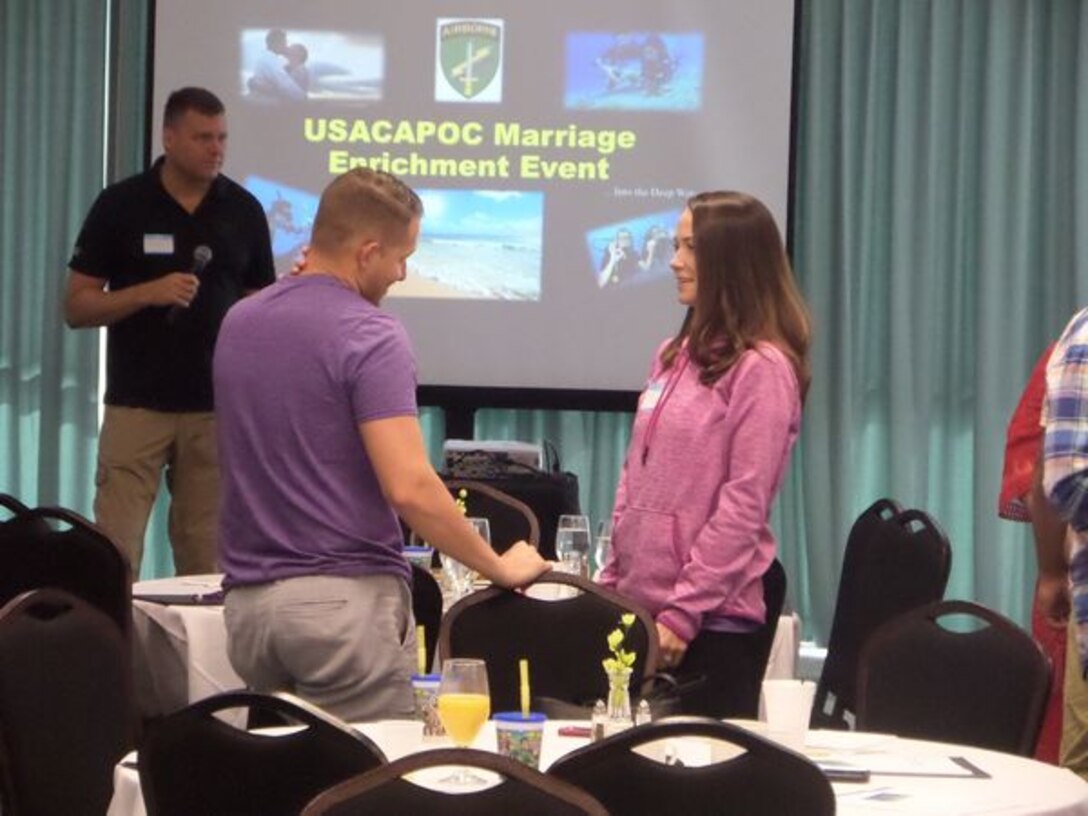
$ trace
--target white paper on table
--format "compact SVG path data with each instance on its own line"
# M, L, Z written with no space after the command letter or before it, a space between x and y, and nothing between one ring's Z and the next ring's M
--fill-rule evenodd
M839 757L831 757L827 759L838 759L844 762L865 767L874 775L909 776L941 778L986 778L988 775L985 770L962 757L948 756L936 754L916 754L872 752L861 755L857 754Z
M936 789L921 787L908 788L900 785L878 785L862 789L852 787L836 787L837 812L843 816L849 816L854 812L867 814L876 811L907 814L914 816L951 816L980 816L984 814L998 816L1003 813L1021 814L1038 802L1038 797L1026 791L1022 800L1011 800L1006 796L980 796L971 790L943 788Z

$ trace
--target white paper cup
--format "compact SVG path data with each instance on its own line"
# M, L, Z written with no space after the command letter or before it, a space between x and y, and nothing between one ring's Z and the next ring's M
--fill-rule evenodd
M815 684L808 681L785 679L763 680L762 690L768 737L793 749L799 749L804 746L808 728L815 691Z

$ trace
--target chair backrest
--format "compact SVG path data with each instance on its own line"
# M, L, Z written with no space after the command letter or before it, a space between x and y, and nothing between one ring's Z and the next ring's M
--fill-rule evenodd
M445 483L452 495L457 496L461 490L466 491L465 504L467 516L488 518L493 548L501 554L518 540L524 540L536 548L540 543L540 524L533 510L524 502L492 486L477 481L457 479L444 479Z
M417 625L423 626L426 645L426 663L428 667L433 665L438 643L443 607L442 593L438 583L430 571L412 562L412 602L413 614Z
M982 747L1028 756L1033 754L1050 685L1050 662L1036 642L1025 632L998 613L968 601L951 600L937 602L907 612L881 627L865 644L859 665L857 725L861 729ZM953 631L943 626L940 619L958 615L976 627L969 631Z
M321 710L289 695L236 691L207 698L149 724L137 758L141 787L149 816L191 816L198 813L249 814L295 816L315 794L345 779L384 764L385 756L371 740ZM220 712L244 708L265 710L267 720L279 719L303 726L297 729L268 729L268 733L252 732L235 727L216 716Z
M951 550L947 537L932 518L920 510L901 511L892 500L881 499L862 513L853 525L847 541L826 657L815 696L812 724L822 728L846 728L857 707L856 680L859 654L867 638L884 623L909 610L942 598L950 570Z
M54 507L38 507L23 513L9 524L17 525L0 537L0 604L28 590L45 587L64 589L105 612L120 628L127 640L131 629L131 574L128 559L111 538L87 519L70 510Z
M528 658L534 694L580 705L588 705L607 696L608 684L601 662L607 655L607 635L618 627L620 616L631 611L637 618L629 630L625 647L638 655L632 671L632 691L637 692L656 667L658 647L656 627L649 613L621 596L581 577L552 571L539 578L532 591L566 596L553 600L493 587L483 589L460 600L443 616L439 649L441 657L479 657L487 661L493 711L516 710L520 700L518 660Z
M112 795L114 767L131 747L134 724L129 651L122 635L104 613L71 594L57 589L40 589L21 594L0 609L0 787L2 802L0 809L7 816L63 816L76 813L106 813Z
M829 816L835 812L834 792L819 768L804 757L724 721L698 717L668 718L627 730L563 756L550 766L548 773L588 791L612 813L625 815L679 813L686 816L742 814L746 816ZM697 767L662 762L633 750L656 741L687 737L701 737L731 744L743 750L722 761Z
M29 519L30 508L11 495L0 493L0 546L8 539L27 534L24 528L29 525L31 533L40 533L49 529L48 524L40 519L34 520Z
M0 507L7 511L7 517L14 517L20 514L27 512L30 508L14 497L9 494L4 493L0 493ZM0 520L4 520L1 516Z
M589 793L501 755L469 749L440 749L413 754L344 782L317 796L302 812L302 816L351 816L355 814L402 814L446 816L459 814L485 816L606 816L607 812ZM485 770L499 775L499 784L479 790L438 790L404 779L406 775L453 765Z
M775 559L764 574L762 580L766 616L763 625L758 629L759 639L757 655L761 673L760 681L765 673L785 601L788 583L785 571L780 561Z

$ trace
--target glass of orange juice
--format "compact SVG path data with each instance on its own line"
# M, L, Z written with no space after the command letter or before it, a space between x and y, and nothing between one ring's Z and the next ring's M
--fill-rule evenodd
M483 725L490 717L490 701L486 665L482 659L446 659L443 663L437 703L439 717L447 734L458 747L467 747L473 743ZM469 785L483 784L485 780L461 767L454 775L442 781L452 784Z

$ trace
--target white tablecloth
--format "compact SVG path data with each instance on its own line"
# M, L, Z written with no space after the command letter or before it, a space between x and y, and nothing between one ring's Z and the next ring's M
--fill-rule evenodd
M230 665L226 650L226 635L222 605L163 604L140 600L141 595L190 597L214 592L218 589L221 575L209 575L159 579L134 584L134 627L137 667L137 697L141 712L148 716L167 713L216 693L245 686ZM769 660L766 677L787 678L795 676L800 638L800 618L795 614L781 616Z
M133 623L135 645L137 699L141 712L146 715L164 714L222 691L239 688L245 685L232 669L226 652L226 635L222 605L171 605L140 600L140 595L195 595L214 591L218 587L221 575L163 579L134 584Z
M961 756L991 778L939 778L931 776L885 775L876 772L866 784L835 783L839 816L879 816L883 814L939 814L946 816L1088 816L1088 784L1067 770L1020 757L980 749L880 735L821 731L809 733L804 752L816 761L838 759L853 764L909 774L930 771L933 763ZM107 816L145 816L136 769L123 763L114 770L115 793ZM370 723L357 726L394 759L417 748L448 747L448 740L406 743L403 723ZM571 723L555 721L546 724L540 767L546 769L560 756L587 743L585 738L559 736L558 729ZM680 748L680 758L689 764L721 758L704 743L694 742ZM488 723L472 747L495 751L494 726ZM744 723L745 727L760 731L759 723Z

